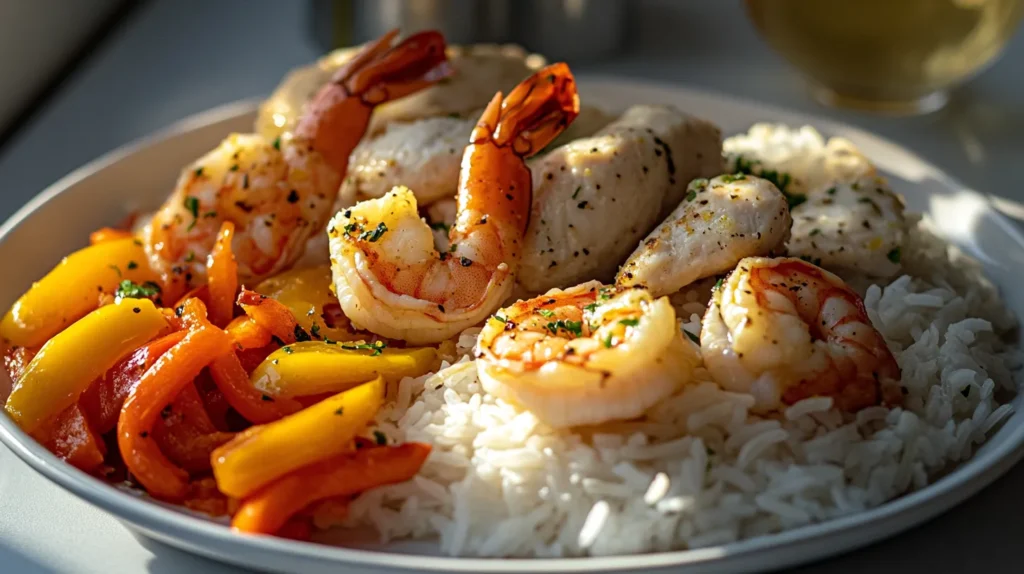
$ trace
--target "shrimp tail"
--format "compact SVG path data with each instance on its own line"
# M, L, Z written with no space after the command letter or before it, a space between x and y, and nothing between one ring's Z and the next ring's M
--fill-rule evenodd
M348 63L336 72L332 79L314 96L296 127L295 136L310 140L312 144L338 172L344 174L347 170L349 154L364 134L375 106L404 97L422 89L450 75L453 70L447 59L445 39L438 31L426 31L415 34L393 46L398 30L393 30L367 46Z
M542 150L571 123L579 113L580 105L574 78L566 63L556 63L543 68L517 86L502 100L501 92L495 95L482 116L472 135L474 144L485 138L489 138L500 147L512 144L513 151L520 157L527 158Z

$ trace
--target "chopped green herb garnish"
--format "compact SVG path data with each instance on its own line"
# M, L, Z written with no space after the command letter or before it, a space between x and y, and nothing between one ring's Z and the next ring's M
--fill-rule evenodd
M195 252L193 251L189 251L189 253L185 256L184 261L187 262L193 262L196 257Z
M723 283L723 279L719 278L714 285L712 289L713 291L717 291L722 285Z
M122 273L118 266L112 264L107 266L112 269L117 273L119 277L122 277Z
M791 210L807 201L807 196L800 194L794 194L783 192L787 200L788 205L790 210Z
M554 312L551 311L546 309L540 309L536 312L542 316L546 318L550 318L550 317L554 316Z
M700 344L700 340L698 336L684 329L682 329L683 333L693 342L698 345Z
M294 331L294 335L297 342L302 342L311 340L310 335L300 326L296 324Z
M724 183L732 183L738 181L744 180L746 176L742 173L737 173L733 174L729 174L720 176L719 179Z
M193 196L187 196L184 200L184 207L190 212L193 217L193 220L186 230L190 231L194 227L199 216L199 199ZM201 167L200 170L196 170L201 172Z
M507 318L498 312L497 314L495 314L493 318L501 322L501 323L505 323L507 322Z
M280 150L280 147L281 139L279 135L278 137L274 139L273 144L272 144L275 149L276 150Z
M569 320L557 320L559 321L550 322L544 327L553 334L556 334L559 330L563 330L572 334L577 337L582 336L582 322Z
M695 199L697 195L697 193L695 190L691 189L687 194L685 198L686 201L691 201Z
M320 335L320 326L314 322L312 326L311 327L310 332L311 336L318 339L321 338Z
M816 228L815 228L810 231L809 236L813 237L814 236L818 235L821 233L820 229Z
M835 195L837 188L835 187L833 187L829 189L825 192L829 195Z
M158 284L148 281L141 285L135 283L129 280L122 280L114 294L117 299L132 298L147 298L158 295L161 291Z
M204 166L203 168L202 166L195 169L194 173L195 177L200 177L203 175L204 171Z
M291 347L286 345L287 346L282 346L281 349L285 354L291 354L294 352L292 348Z
M384 233L388 231L388 229L385 223L381 222L372 231L365 231L357 238L361 240L366 240L370 242L375 242L379 240Z
M381 431L375 430L373 433L377 445L382 446L387 444L387 436L383 433Z
M896 263L900 263L901 257L901 251L899 247L893 249L887 253L887 257L891 262Z
M343 415L344 410L343 407L340 407L336 409L334 414L339 416Z
M347 350L367 350L372 351L371 356L377 356L381 354L383 349L387 347L386 343L382 341L377 341L368 344L366 343L350 343L342 344L340 348Z
M585 311L591 312L595 311L597 307L597 303L591 303L593 304L586 305L584 308Z
M582 186L577 186L577 187L570 198L575 199L577 198L579 193L581 190Z
M430 223L431 229L444 231L446 233L450 233L450 226L443 222Z
M610 348L612 345L613 336L612 334L608 334L603 341L603 344L605 348Z
M640 321L640 318L629 318L625 319L619 320L619 324L630 327L634 327L638 325Z

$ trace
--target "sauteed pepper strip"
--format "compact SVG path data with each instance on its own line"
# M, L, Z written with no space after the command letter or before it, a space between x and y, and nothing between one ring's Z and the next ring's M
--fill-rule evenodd
M232 351L232 341L225 332L207 323L205 306L197 299L190 299L183 304L183 317L187 324L201 326L191 329L182 340L163 355L146 371L125 402L118 423L118 446L128 469L150 494L161 499L180 502L187 494L188 474L169 460L150 436L160 412L178 395L185 386L191 384L200 371L215 359Z
M252 386L266 394L275 397L310 396L345 391L380 374L387 382L397 382L403 378L420 376L431 370L437 359L436 349L429 348L387 349L372 344L340 343L328 343L317 341L295 343L275 351L266 358L252 374Z
M385 385L383 378L378 377L372 381L331 397L276 422L247 429L213 453L213 472L219 489L228 496L242 498L283 475L314 462L335 456L353 448L352 441L374 416L383 404Z
M20 297L0 322L0 336L16 346L37 347L73 323L98 307L102 295L114 294L123 284L143 293L159 293L158 276L149 268L143 247L134 239L124 238L96 244L78 251L63 259L58 265Z
M75 404L92 382L101 377L123 357L149 341L168 326L163 314L148 299L125 299L93 311L47 341L28 365L11 392L5 407L9 415L27 432L32 432L43 422Z
M279 531L290 518L314 502L334 497L357 494L374 487L406 481L414 476L426 460L431 450L430 446L420 443L407 443L399 446L365 449L324 460L295 471L272 483L245 500L232 521L232 527L240 531L258 533L274 533Z

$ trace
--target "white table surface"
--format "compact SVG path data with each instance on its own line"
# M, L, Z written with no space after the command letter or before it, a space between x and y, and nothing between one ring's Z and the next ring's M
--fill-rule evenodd
M269 93L286 69L313 60L320 52L309 34L308 3L243 0L155 0L139 10L91 60L65 83L57 96L0 155L0 216L4 218L57 178L105 152L184 117L222 103ZM1024 34L1018 34L1002 60L961 91L947 110L927 117L904 119L879 118L821 108L807 98L797 77L756 38L737 2L644 1L634 14L630 29L635 48L612 62L577 68L582 73L615 74L684 83L827 116L880 133L914 150L974 188L1006 198L1006 210L1024 215L1024 178L1018 164L1024 156ZM39 477L6 449L0 446L0 573L130 573L135 572L213 574L243 571L135 537L118 522ZM915 572L1020 572L1019 524L1024 510L1024 464L963 505L920 527L876 545L797 570L801 572L852 573L871 569L875 574Z

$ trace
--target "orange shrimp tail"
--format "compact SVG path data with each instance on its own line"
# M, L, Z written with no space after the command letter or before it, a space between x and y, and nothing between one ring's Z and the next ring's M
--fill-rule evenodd
M445 40L438 31L420 32L392 46L398 30L393 30L368 45L336 73L330 82L321 88L309 103L294 132L298 138L307 139L335 170L342 174L346 172L350 153L366 133L373 107L403 97L429 86L453 73L447 60Z
M500 148L511 143L516 155L525 158L530 157L545 147L571 123L579 113L580 106L575 80L567 64L555 63L538 71L518 85L502 101L500 93L491 101L473 132L472 143L479 143L486 138L492 139Z

